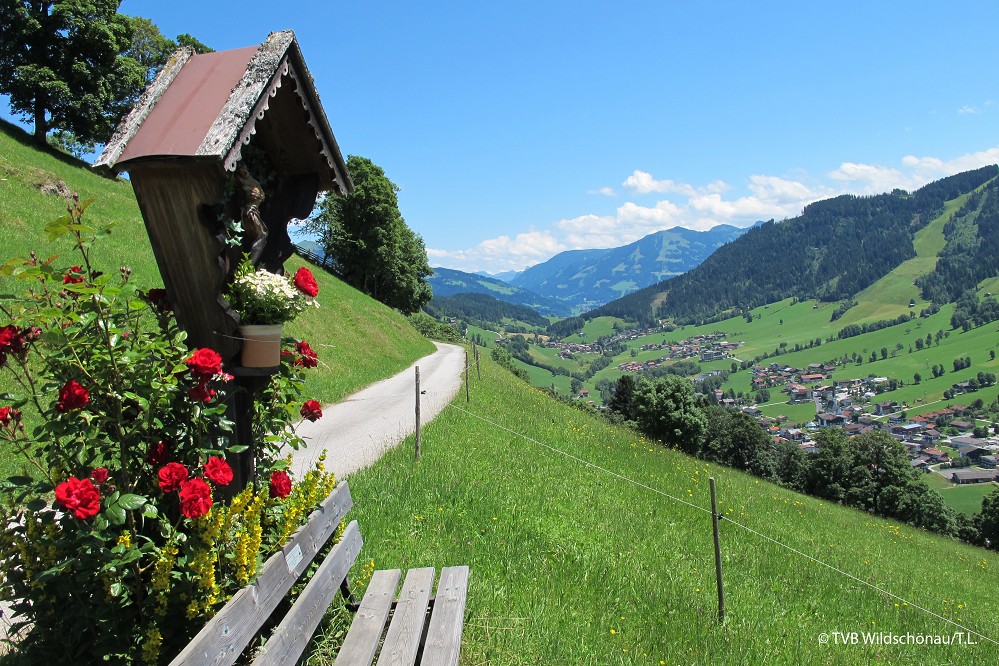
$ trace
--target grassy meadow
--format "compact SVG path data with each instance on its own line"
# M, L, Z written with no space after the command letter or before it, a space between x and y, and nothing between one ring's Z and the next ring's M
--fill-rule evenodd
M414 465L409 441L349 480L356 504L349 518L358 520L366 540L361 560L373 559L378 568L470 564L471 579L463 640L462 664L892 664L996 663L999 645L977 636L978 645L822 645L821 633L867 631L951 636L960 629L913 606L917 605L992 639L999 639L999 601L994 592L999 555L782 489L736 471L705 463L648 443L634 433L551 400L483 357L481 382L471 377L471 404L460 398L423 430L423 460ZM707 477L717 478L721 512L731 521L720 523L728 616L724 625L717 622ZM747 527L902 598L893 598L750 532Z
M928 486L938 491L944 499L946 503L956 510L969 516L980 512L983 498L993 492L998 486L994 483L972 484L954 484L934 472L923 476Z

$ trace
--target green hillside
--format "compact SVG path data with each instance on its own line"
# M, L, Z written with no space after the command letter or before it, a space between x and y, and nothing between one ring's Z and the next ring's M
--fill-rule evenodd
M42 193L41 186L63 182L70 191L97 200L85 213L90 219L117 223L112 235L95 246L95 263L106 272L113 272L123 264L133 268L133 281L149 288L162 284L132 189L128 181L107 179L90 172L84 164L59 154L39 153L22 130L5 123L0 126L0 227L6 239L0 257L0 264L14 257L26 257L33 248L40 256L65 255L68 263L73 252L68 239L49 243L42 232L45 224L65 213L66 203L59 195ZM319 355L320 366L306 377L306 393L324 403L334 402L365 386L404 369L418 358L433 351L433 345L417 333L403 316L317 269L320 309L309 309L286 329L289 335L308 340ZM20 287L16 282L0 276L0 293L10 293ZM0 453L0 475L12 471L13 462ZM9 377L0 372L0 391L12 390ZM286 265L292 271L303 262L295 256Z
M882 278L856 295L857 304L838 320L841 325L883 319L891 319L907 311L910 300L914 300L916 310L920 309L929 304L921 296L919 288L914 284L917 278L930 272L935 268L938 256L946 244L943 227L966 202L971 193L967 193L945 203L943 212L928 224L914 234L913 243L915 257L908 259Z
M999 657L998 645L975 635L976 645L823 645L822 633L875 631L896 635L954 635L949 620L999 640L999 603L993 590L999 555L797 494L737 472L662 449L630 432L557 402L520 382L483 356L481 382L471 377L471 404L458 400L422 432L423 459L413 464L410 441L349 481L358 504L351 514L365 529L364 561L372 558L378 568L470 564L471 572L462 664L951 664L994 663ZM708 476L717 478L722 514L721 532L728 620L717 624L708 486Z

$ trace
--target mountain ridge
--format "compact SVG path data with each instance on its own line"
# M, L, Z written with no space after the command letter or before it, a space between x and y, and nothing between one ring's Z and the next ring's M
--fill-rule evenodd
M428 281L432 287L434 299L450 297L462 294L485 294L509 304L528 307L545 316L564 317L571 314L571 308L561 301L543 296L526 289L512 285L496 278L474 273L468 273L454 269L435 267Z
M724 246L690 272L647 287L585 313L584 319L613 315L638 322L667 317L681 324L703 321L792 297L830 302L849 299L916 255L913 234L941 213L946 203L981 187L996 177L999 167L992 165L937 180L911 193L901 190L870 196L843 195L808 205L799 216L778 222L771 221L751 229L735 241Z
M511 284L568 303L575 313L589 310L672 276L681 274L697 266L721 246L743 235L748 230L728 225L719 225L706 231L698 231L677 227L655 232L629 244L613 248L570 250L558 254L546 261L526 269L511 280Z

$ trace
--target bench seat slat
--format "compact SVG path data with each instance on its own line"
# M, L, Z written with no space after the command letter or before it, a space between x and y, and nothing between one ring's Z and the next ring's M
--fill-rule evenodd
M435 568L429 567L408 570L378 661L378 666L411 666L415 664L426 621L428 607L433 587Z
M374 572L362 601L333 666L370 666L373 660L393 602L401 573L399 569Z
M251 666L282 666L296 663L304 651L351 566L356 560L361 548L362 541L357 522L353 521L348 525L341 539L324 560L282 621L274 631L261 652L253 662Z
M457 666L459 657L469 574L469 566L446 567L442 570L421 663L436 666Z

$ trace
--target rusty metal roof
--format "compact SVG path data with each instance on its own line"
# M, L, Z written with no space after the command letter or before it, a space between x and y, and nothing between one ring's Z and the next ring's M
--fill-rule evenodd
M241 80L252 57L257 51L256 46L232 50L191 56L158 100L144 121L129 141L118 159L118 163L149 156L196 156L205 138L230 96L231 92Z
M234 171L241 156L241 147L250 142L261 123L281 132L281 140L292 149L285 151L282 169L290 173L319 173L321 189L337 189L344 195L352 189L345 164L292 31L274 32L258 47L249 47L198 55L188 48L177 51L118 127L94 165L98 170L126 171L129 164L143 160L173 158L199 158L220 160L225 171ZM298 108L305 112L288 113L289 108ZM272 107L279 109L267 117Z

